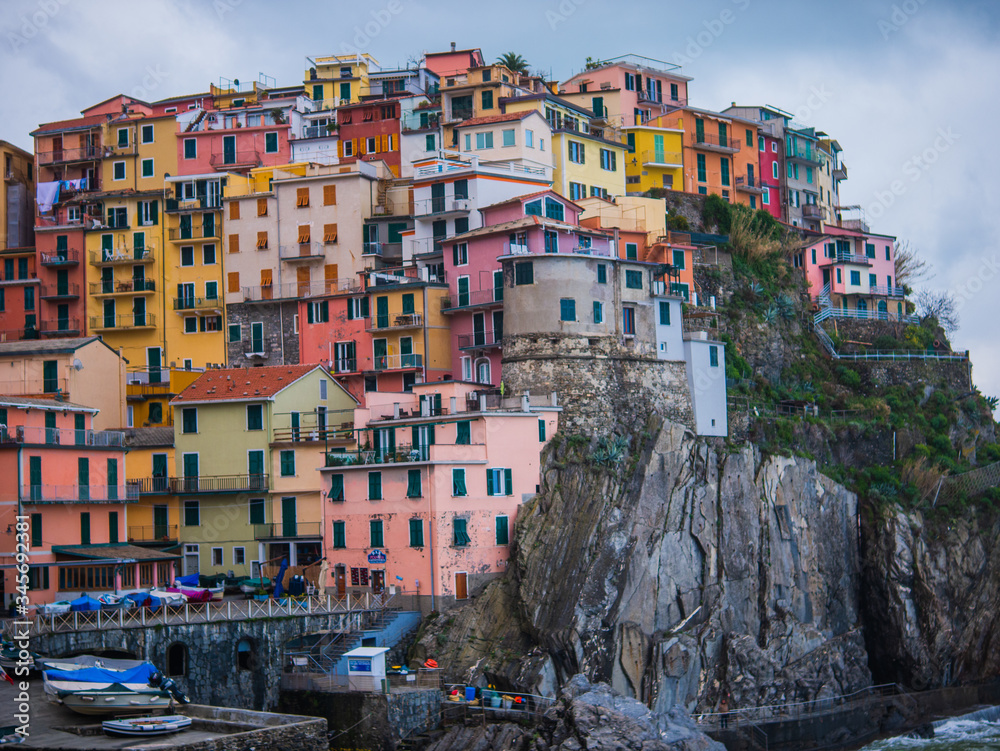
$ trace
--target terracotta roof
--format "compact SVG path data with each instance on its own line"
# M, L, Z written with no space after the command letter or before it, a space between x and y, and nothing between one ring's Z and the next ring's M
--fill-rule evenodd
M316 364L271 366L249 368L215 369L206 372L171 401L171 403L222 401L241 401L257 399L269 399L289 385L320 366Z
M471 118L455 125L454 128L460 128L487 124L494 123L519 121L533 114L541 116L536 110L529 110L522 112L510 113L499 115L487 116Z
M28 134L33 136L45 132L58 131L82 128L87 128L102 124L107 120L106 115L100 114L60 121L53 122L42 124L35 130Z

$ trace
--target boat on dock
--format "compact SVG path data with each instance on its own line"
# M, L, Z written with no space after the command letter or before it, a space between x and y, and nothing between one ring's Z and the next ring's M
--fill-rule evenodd
M183 715L167 715L130 718L120 718L102 721L103 730L107 733L118 735L137 736L153 736L164 735L181 731L190 727L192 723L191 718Z
M44 671L44 690L49 701L63 705L75 712L86 715L145 713L152 709L168 709L174 702L187 703L187 699L171 679L165 678L150 662L119 660L104 660L90 656L82 656L89 659L70 658L62 664L73 669L48 669ZM91 660L96 660L93 666L85 665Z

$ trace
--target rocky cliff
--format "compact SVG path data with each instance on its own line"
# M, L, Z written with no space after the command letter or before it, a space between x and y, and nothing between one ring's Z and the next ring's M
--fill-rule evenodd
M578 436L554 442L547 456L541 493L519 511L513 563L508 576L487 588L471 605L432 621L423 634L420 648L435 655L455 678L489 680L502 687L553 695L576 673L609 685L661 713L678 704L692 710L713 709L723 689L731 691L734 707L788 702L847 693L871 684L857 598L860 587L857 497L818 472L812 460L763 456L751 443L735 449L698 440L680 425L651 421L620 456L597 450L597 443Z

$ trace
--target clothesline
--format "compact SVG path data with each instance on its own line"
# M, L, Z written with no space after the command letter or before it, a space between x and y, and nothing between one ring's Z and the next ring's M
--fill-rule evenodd
M47 213L52 210L53 205L58 202L61 189L70 190L86 190L88 187L88 177L70 180L62 180L47 182L39 182L36 187L36 202L38 209L41 213Z

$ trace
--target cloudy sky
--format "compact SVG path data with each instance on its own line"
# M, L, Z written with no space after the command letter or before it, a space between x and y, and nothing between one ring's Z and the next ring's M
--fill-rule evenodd
M689 94L694 105L717 110L735 102L778 106L839 140L850 176L841 193L843 203L862 205L874 230L907 239L933 266L925 285L956 294L962 326L954 338L955 349L971 349L975 381L986 395L1000 395L1000 272L999 149L982 130L1000 114L996 94L1000 80L1000 4L992 0L844 0L834 3L746 0L671 1L507 0L496 5L408 0L306 2L250 0L4 0L0 29L0 62L5 92L0 104L0 138L31 150L29 133L38 123L74 117L84 107L120 92L151 100L207 89L221 77L250 81L263 72L283 84L301 83L306 56L369 50L385 67L419 59L422 51L443 50L454 40L460 47L480 47L488 59L515 49L535 68L561 80L581 69L587 56L601 59L631 52L682 64L684 73L694 78Z

